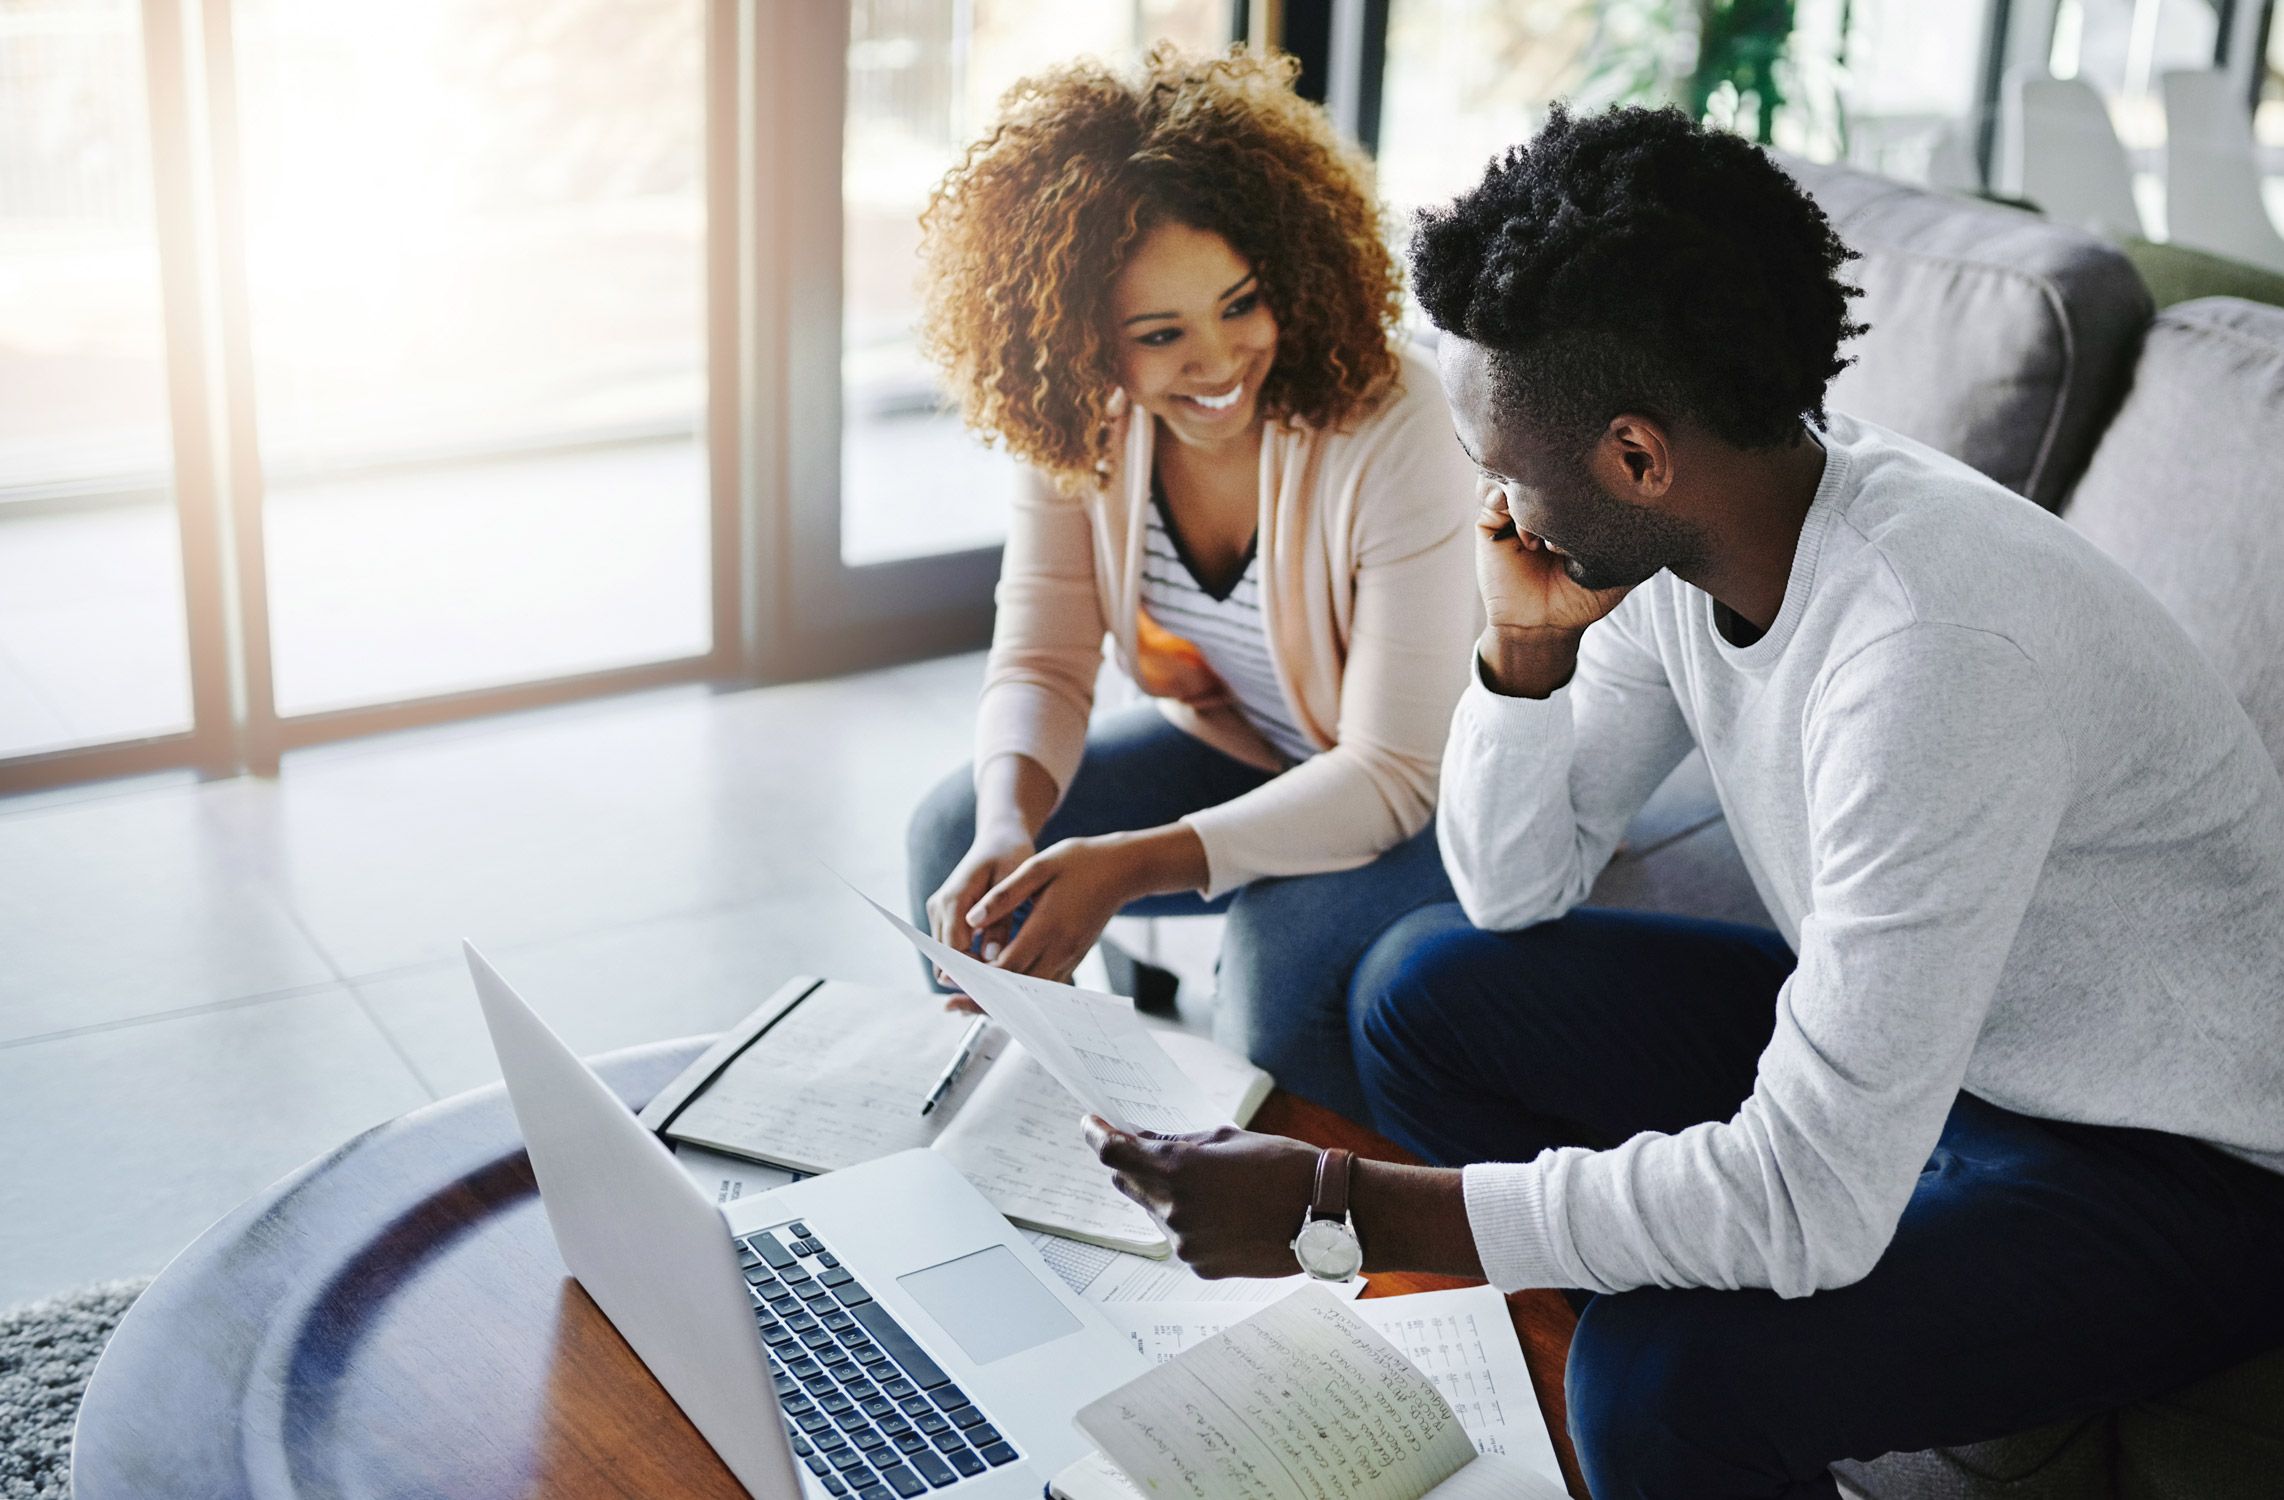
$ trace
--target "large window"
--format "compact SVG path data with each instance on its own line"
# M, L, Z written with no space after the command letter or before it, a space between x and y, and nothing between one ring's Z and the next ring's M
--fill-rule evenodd
M1419 206L1445 201L1479 180L1485 163L1500 149L1530 137L1551 101L1574 93L1584 80L1586 47L1595 34L1595 9L1587 0L1391 0L1379 132L1378 186L1399 221Z
M141 32L135 0L7 0L0 4L0 757L187 729L192 720L177 521L169 481L170 447Z
M2166 121L2160 85L2161 74L2172 69L2202 69L2214 66L2221 21L2211 0L2058 0L2048 68L2056 78L2079 78L2101 93L2120 141L2134 170L2134 194L2142 222L2154 237L2163 238L2167 219L2160 156L2166 137Z
M1882 174L1950 189L1970 190L1981 186L1983 155L1992 146L1995 123L1983 43L1992 25L2008 10L1996 0L1819 0L1802 8L1823 36L1829 36L1842 154L1853 164Z
M1227 0L390 0L0 0L0 789L170 765L263 769L301 743L666 681L796 674L981 640L1014 469L967 437L915 352L917 218L928 192L1019 76L1084 53L1129 63L1153 41L1217 50L1237 31Z
M261 448L277 712L284 714L699 655L709 648L704 341L704 12L694 0L240 0L237 30L255 401Z
M708 131L726 116L709 88L708 47L736 44L698 0L0 0L0 788L176 764L267 766L292 743L717 669L709 397L709 305Z

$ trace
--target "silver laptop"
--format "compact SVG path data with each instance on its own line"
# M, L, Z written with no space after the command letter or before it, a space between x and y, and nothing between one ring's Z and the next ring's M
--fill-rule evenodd
M767 1500L789 1497L1037 1497L1046 1479L1090 1447L1071 1424L1076 1409L1144 1371L1143 1357L1047 1268L1024 1238L937 1152L909 1151L716 1207L618 1098L571 1052L471 944L463 946L557 1245L568 1268L748 1491Z

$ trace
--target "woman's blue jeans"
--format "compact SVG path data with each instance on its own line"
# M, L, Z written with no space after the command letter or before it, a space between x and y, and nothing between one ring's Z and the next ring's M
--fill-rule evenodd
M1269 1071L1281 1086L1356 1120L1364 1107L1350 1050L1349 978L1359 958L1379 934L1410 911L1452 898L1431 825L1366 866L1331 874L1257 880L1208 903L1191 891L1141 898L1123 909L1126 916L1175 916L1226 912L1227 922L1218 967L1215 1037ZM1060 839L1156 827L1237 797L1269 780L1269 774L1232 758L1175 727L1146 703L1102 717L1090 730L1081 767L1036 841L1042 850ZM908 875L912 918L925 929L925 904L973 843L975 803L971 768L963 768L940 783L915 812L908 830Z

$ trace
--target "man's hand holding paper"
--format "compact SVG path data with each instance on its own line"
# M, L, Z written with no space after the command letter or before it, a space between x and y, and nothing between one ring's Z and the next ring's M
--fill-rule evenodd
M1287 1277L1296 1265L1290 1243L1307 1210L1320 1149L1297 1140L1225 1126L1184 1136L1140 1135L1113 1128L1097 1117L1086 1121L1087 1142L1114 1177L1119 1190L1147 1211L1162 1229L1175 1254L1203 1279Z

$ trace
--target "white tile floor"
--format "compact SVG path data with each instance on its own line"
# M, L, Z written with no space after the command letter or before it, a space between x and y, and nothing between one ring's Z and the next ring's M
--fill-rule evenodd
M282 1174L375 1122L497 1077L455 950L460 936L474 937L582 1052L721 1029L794 972L904 984L917 978L908 955L829 881L820 860L886 896L902 890L904 820L919 795L965 756L982 658L965 656L845 679L721 695L682 689L301 752L274 778L200 783L169 777L0 802L0 1307L97 1279L153 1272L215 1218Z

